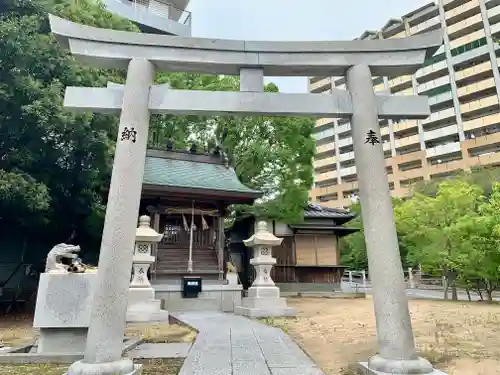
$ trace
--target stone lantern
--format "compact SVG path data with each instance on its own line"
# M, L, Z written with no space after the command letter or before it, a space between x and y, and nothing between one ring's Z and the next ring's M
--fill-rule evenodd
M152 254L153 245L161 241L163 234L160 234L150 227L150 217L146 215L139 217L139 225L136 231L136 238L133 259L133 270L132 279L130 284L127 317L128 322L163 320L168 319L168 312L161 310L161 301L155 299L155 292L151 285L147 275L151 264L155 262L155 258Z
M253 249L253 258L249 261L256 271L256 277L252 285L248 290L248 297L242 299L242 306L235 309L235 313L252 317L289 316L295 315L295 310L287 307L286 298L280 298L280 290L275 285L271 277L271 271L276 261L272 256L272 247L280 245L283 239L275 237L272 233L268 232L265 220L258 223L258 231L248 239L244 241L245 246Z

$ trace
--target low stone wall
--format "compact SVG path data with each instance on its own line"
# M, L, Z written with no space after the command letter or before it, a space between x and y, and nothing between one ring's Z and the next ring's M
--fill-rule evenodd
M242 292L242 285L202 285L202 291L197 298L182 298L182 286L178 284L154 284L155 294L156 298L162 300L162 309L166 310L170 312L177 311L211 311L234 312L235 306L241 306Z
M279 287L282 293L291 293L312 292L339 292L341 289L340 284L326 283L276 283L276 286Z

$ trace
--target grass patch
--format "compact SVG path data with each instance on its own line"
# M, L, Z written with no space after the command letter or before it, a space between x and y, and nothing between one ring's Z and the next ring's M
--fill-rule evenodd
M0 374L5 375L63 375L67 370L69 365L47 364L32 364L28 365L0 365ZM178 374L183 363L183 359L153 359L151 360L136 360L134 363L143 365L142 375L176 375Z
M183 359L152 359L150 360L139 360L135 361L135 363L144 365L142 372L142 375L176 375L178 374L183 363Z
M163 323L156 323L152 324L148 323L145 324L141 323L128 324L124 335L128 338L140 339L141 338L148 343L193 343L196 337L196 331L184 325Z
M5 375L62 375L67 371L68 367L67 365L43 364L30 364L28 365L0 365L0 374Z

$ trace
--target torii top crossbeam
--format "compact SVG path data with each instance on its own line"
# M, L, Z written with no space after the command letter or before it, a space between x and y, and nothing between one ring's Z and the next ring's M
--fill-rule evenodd
M442 30L405 38L378 40L283 42L246 41L182 37L117 31L86 26L68 21L50 14L50 23L52 31L61 43L69 48L71 52L78 60L97 67L125 69L132 58L146 58L155 64L156 68L161 71L238 75L241 68L262 68L265 76L343 76L348 67L360 64L368 64L374 76L395 76L413 73L420 68L426 57L431 56L442 45Z
M325 76L344 75L348 67L366 63L374 75L387 75L412 74L422 65L426 57L433 54L442 43L442 32L438 30L427 34L392 40L361 40L333 42L257 42L188 38L117 31L84 26L50 15L50 24L53 32L61 43L68 48L78 61L97 67L126 69L131 59L146 59L153 63L156 70L240 75L243 81L245 71L250 72L248 77L252 81L257 70L263 83L263 75L282 76ZM242 89L240 93L172 90L165 86L156 86L151 89L149 100L149 108L152 113L223 115L233 114L280 115L300 115L348 118L353 114L353 105L349 91L333 89L331 95L266 93L258 82L257 88ZM70 110L115 113L121 111L123 88L95 88L67 87L65 105ZM431 115L426 97L377 95L378 118L425 118Z

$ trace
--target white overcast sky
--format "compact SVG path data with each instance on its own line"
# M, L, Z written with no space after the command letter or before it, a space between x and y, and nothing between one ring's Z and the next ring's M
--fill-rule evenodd
M191 0L188 8L192 13L192 34L197 37L230 39L290 41L329 40L351 40L360 36L366 29L379 29L391 18L397 18L419 7L432 2L432 0L309 0L305 1L293 0ZM306 78L271 78L279 87L281 92L307 92Z

